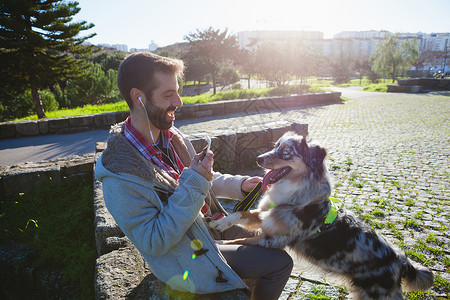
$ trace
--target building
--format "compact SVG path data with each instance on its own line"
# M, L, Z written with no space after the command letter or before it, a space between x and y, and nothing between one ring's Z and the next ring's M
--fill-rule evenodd
M290 41L313 40L323 40L323 33L316 31L245 31L237 33L237 39L240 47L246 49L251 50L256 48L260 44L268 42L283 42Z
M128 46L124 44L115 44L111 46L113 47L111 48L114 48L120 51L127 52L128 52Z
M379 31L372 30L370 31L345 31L334 35L332 39L323 39L323 32L309 31L245 31L237 33L237 37L240 47L249 50L253 50L260 44L267 42L280 43L284 43L288 41L294 41L307 40L309 44L317 52L327 55L337 53L343 49L351 50L353 52L369 57L374 53L377 47L378 43L384 41L388 35L394 34L385 30ZM449 62L447 63L448 52L450 49L450 33L432 33L428 34L419 32L420 33L400 33L400 39L417 39L419 42L419 53L423 56L429 57L425 61L421 69L433 72L440 70L441 71L450 72Z
M124 44L116 44L112 45L108 44L100 44L96 46L100 46L106 48L112 48L120 51L127 52L128 52L128 46Z
M159 45L154 42L154 40L151 40L151 43L149 45L149 51L153 52L160 47L159 46Z

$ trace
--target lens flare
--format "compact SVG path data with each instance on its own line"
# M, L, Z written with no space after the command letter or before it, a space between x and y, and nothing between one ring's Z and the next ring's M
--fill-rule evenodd
M196 239L195 239L191 241L191 248L196 251L197 250L199 250L203 248L202 242L200 240Z
M194 260L197 256L194 252L192 255L192 259Z
M183 280L186 280L189 274L189 271L187 270L186 269L183 275Z

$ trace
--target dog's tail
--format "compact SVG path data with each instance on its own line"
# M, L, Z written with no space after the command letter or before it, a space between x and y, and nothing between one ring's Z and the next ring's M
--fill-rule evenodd
M432 272L429 268L422 266L406 258L405 263L402 270L402 283L404 291L423 291L427 290L432 287L434 280L434 276Z

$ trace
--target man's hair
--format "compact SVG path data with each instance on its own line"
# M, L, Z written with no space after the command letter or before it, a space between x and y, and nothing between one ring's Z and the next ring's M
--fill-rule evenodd
M118 88L131 110L133 107L133 102L130 93L131 89L136 88L142 91L146 95L152 95L153 90L158 87L154 79L154 75L156 72L160 72L168 74L175 74L179 78L183 77L184 64L182 60L164 57L148 52L139 52L128 55L122 62L119 67L117 79Z

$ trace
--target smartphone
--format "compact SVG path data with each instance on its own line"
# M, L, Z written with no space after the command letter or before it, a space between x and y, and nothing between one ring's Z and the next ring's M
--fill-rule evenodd
M208 136L206 136L206 140L207 144L206 152L210 151L211 141L210 137Z

